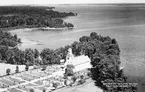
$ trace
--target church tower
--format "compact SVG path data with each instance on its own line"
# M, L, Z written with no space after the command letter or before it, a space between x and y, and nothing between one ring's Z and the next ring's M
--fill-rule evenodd
M71 47L70 49L69 47L68 52L66 58L66 60L65 65L72 64L72 60L74 59L74 55L73 55Z

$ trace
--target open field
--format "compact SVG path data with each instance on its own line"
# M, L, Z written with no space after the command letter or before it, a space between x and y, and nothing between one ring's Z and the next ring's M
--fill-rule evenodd
M11 69L11 73L15 73L16 67L16 65L7 64L1 63L0 64L0 76L6 75L6 70L7 68ZM19 71L25 71L25 65L18 65L19 67ZM30 66L30 69L34 68Z
M93 81L90 79L89 79L86 81L87 82L82 85L71 87L67 87L53 91L56 92L103 92L101 89L95 86Z

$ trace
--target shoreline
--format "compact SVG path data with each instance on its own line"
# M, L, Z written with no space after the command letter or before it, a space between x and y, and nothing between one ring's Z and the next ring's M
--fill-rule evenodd
M36 40L32 40L27 38L22 37L20 38L21 40L21 44L20 42L17 46L20 50L24 50L28 48L34 49L33 46L38 45L43 45L45 44L41 42ZM39 50L39 49L38 48L38 50Z
M53 28L47 27L42 27L40 28L36 28L36 30L45 31L49 31L54 30L55 31L60 30L73 29L73 27L67 28L69 27L57 28L51 27Z
M42 45L43 43L40 42L36 40L32 40L25 37L19 37L19 35L18 35L18 38L20 38L21 39L21 43L17 44L17 46L20 49L23 50L22 48L24 47L26 47L31 45L32 46L32 45ZM20 29L13 29L8 31L9 31L12 35L17 34L18 32L28 32L29 31L37 30L37 28L20 28ZM21 47L22 47L22 48Z
M51 30L58 30L69 29L73 29L75 27L57 27L59 28L51 27L43 27L29 26L24 27L26 26L18 26L16 27L12 27L4 28L0 28L0 30L7 31L17 30L22 29L28 29L41 30L39 31L44 30L48 30L49 32L49 28Z
M126 28L130 27L128 28L132 27L136 27L140 26L138 27L142 26L140 27L145 26L145 24L135 24L133 25L122 25L118 26L106 27L102 28L104 27L99 28L85 29L74 31L71 32L75 33L84 32L90 30L96 30L100 29L101 30L106 29L104 30L109 29L111 28L112 30L112 28L115 29L126 27L124 28L128 27ZM11 29L12 30L9 29L8 31L13 34L13 35L18 33L19 32L23 32L21 31L25 32L26 30L26 32L31 31L41 31L39 32L43 31L42 32L44 31L40 29L42 28L20 28L16 29L18 28L14 29L15 28ZM24 43L24 46L32 45L36 45L39 44L37 45L41 44L40 45L44 44L40 42L36 40L37 41L33 40L33 41L29 39L24 37L25 38L21 37L19 37L19 34L18 37L21 38L21 40L23 40L21 44L19 44L19 46L23 46ZM55 31L60 30L61 31L62 30L66 30L63 28L51 28L47 27L46 30L46 31L57 30Z
M13 35L19 33L20 32L24 32L37 31L56 31L69 30L69 28L65 27L66 28L57 28L43 27L39 28L33 27L35 28L14 28L7 30L9 32ZM22 50L24 50L20 48L23 47L21 48L26 47L29 46L27 47L34 45L43 45L45 44L41 42L36 40L32 40L24 37L19 37L19 34L18 37L19 38L21 39L21 43L18 44L17 47ZM71 29L70 30L74 29L73 28Z

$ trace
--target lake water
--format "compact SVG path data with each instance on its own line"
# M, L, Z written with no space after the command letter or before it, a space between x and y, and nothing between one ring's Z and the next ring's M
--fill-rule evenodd
M144 77L145 75L145 6L141 5L125 5L121 6L115 5L53 5L56 6L56 10L64 12L70 12L78 13L78 16L72 17L65 19L64 20L68 22L73 23L75 27L74 28L73 30L50 31L45 31L35 30L31 31L27 29L16 30L12 31L12 33L16 33L19 37L23 38L27 42L29 43L26 44L21 46L22 49L29 48L39 48L37 49L50 48L55 49L62 46L68 45L78 40L81 36L88 35L92 32L96 32L99 34L106 36L111 36L109 37L114 38L118 41L121 51L121 58L122 66L124 67L126 76L127 75L140 76ZM38 43L40 44L35 44Z

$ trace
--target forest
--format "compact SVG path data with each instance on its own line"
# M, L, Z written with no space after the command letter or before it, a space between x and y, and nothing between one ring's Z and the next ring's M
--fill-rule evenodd
M60 12L52 10L56 7L45 7L41 6L37 7L33 6L0 6L0 27L1 29L14 28L14 27L17 28L30 28L34 27L32 28L42 27L59 28L65 28L63 27L72 28L75 26L73 24L65 22L62 18L66 18L70 16L75 16L77 15L71 12L68 13L64 12Z

